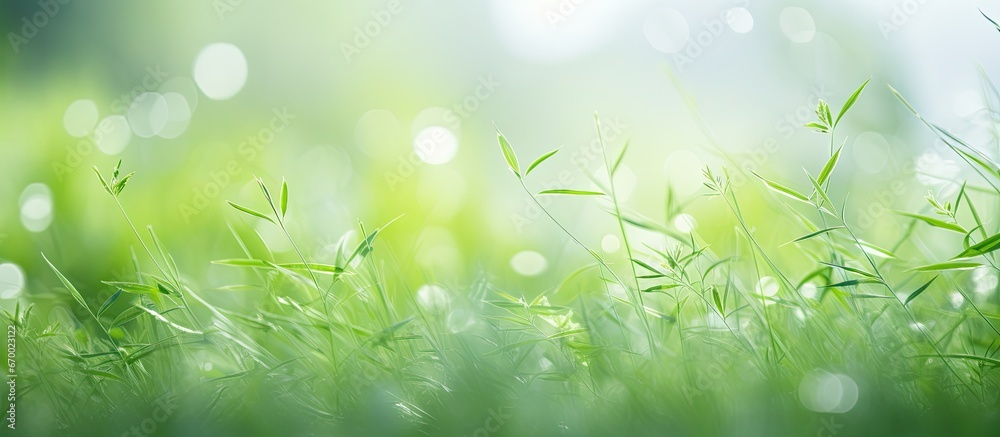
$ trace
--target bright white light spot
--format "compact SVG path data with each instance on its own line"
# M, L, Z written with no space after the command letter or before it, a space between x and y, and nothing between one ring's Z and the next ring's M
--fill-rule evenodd
M0 299L16 299L21 295L24 287L25 279L24 273L18 265L10 263L4 263L0 265Z
M163 129L167 122L169 115L169 109L167 100L163 96L158 93L147 92L140 95L133 101L129 107L127 114L128 123L132 130L138 137L149 138L158 134Z
M788 7L783 10L780 15L780 26L784 34L792 41L798 43L806 43L812 41L816 33L816 27L812 16L807 10L797 7Z
M97 106L92 100L81 99L73 102L69 105L64 113L63 121L63 125L67 133L74 137L83 137L92 131L98 120L99 114Z
M620 248L621 244L619 239L616 235L612 234L606 234L602 239L601 244L602 250L606 253L612 253L617 252Z
M952 306L956 309L960 308L964 302L964 298L962 294L958 292L954 292L949 295L949 300Z
M200 51L196 58L193 69L193 77L198 86L207 97L213 100L225 100L234 96L242 89L246 82L248 73L247 61L242 52L237 46L227 43L215 43L207 46Z
M131 138L132 132L127 119L121 115L113 115L103 119L98 125L93 137L96 145L102 152L108 155L115 155L121 153L127 146Z
M674 227L679 231L683 233L690 233L695 230L697 226L697 222L695 218L688 214L679 214L674 218L673 223Z
M806 313L800 308L795 308L794 313L795 317L800 321L804 322L806 319Z
M690 28L687 20L679 11L669 8L659 8L649 12L646 16L643 25L643 31L647 40L656 50L666 53L677 53L685 47L690 37Z
M197 107L199 96L197 85L189 77L175 76L163 83L157 91L162 94L175 93L180 94L185 100L190 112L194 112Z
M961 172L961 168L955 161L943 158L933 151L928 151L918 157L915 165L916 177L919 183L925 186L936 187L951 184L957 179Z
M806 374L800 384L799 389L799 400L809 410L821 413L845 413L851 410L857 402L859 395L858 387L854 380L847 375L831 373L817 369Z
M704 166L700 158L693 152L686 150L680 150L669 155L666 160L664 166L664 172L668 183L675 193L681 196L689 196L695 194L703 185L703 177L702 173Z
M19 200L21 220L24 227L31 232L40 232L45 230L51 224L53 217L53 202L52 193L46 184L39 183L34 183L27 186L22 192Z
M779 289L779 285L778 280L774 278L769 276L761 277L755 287L755 293L761 296L772 297L776 295Z
M420 160L429 164L436 165L444 164L451 161L457 153L458 149L458 141L454 134L449 129L439 126L427 127L415 136L413 144L414 150Z
M817 286L811 282L807 282L800 287L800 292L805 298L812 299L818 299L819 295Z
M734 32L741 33L747 33L752 30L754 23L753 15L745 8L738 7L727 10L726 19L728 25Z
M888 160L889 152L889 143L883 136L875 132L864 132L856 137L853 144L853 154L856 164L863 170L871 174L875 174L883 170Z
M203 371L208 372L212 370L214 366L213 367L213 363L209 362L205 362L202 366Z
M518 58L536 62L559 62L578 57L601 47L604 43L618 34L620 28L626 26L633 9L629 2L615 1L563 0L491 0L489 13L497 33L496 38L500 44Z
M518 253L513 256L510 261L510 265L514 271L524 276L535 276L542 273L547 269L548 263L545 257L541 254L534 251L526 250Z
M169 92L162 95L168 110L168 115L162 129L158 132L158 136L168 139L175 138L183 133L187 128L191 120L191 110L185 97L179 93Z
M431 313L438 313L446 311L450 304L450 297L445 289L437 285L429 284L425 284L418 289L417 294L417 303L422 309Z
M463 332L474 326L477 322L473 312L462 308L457 308L448 313L446 320L447 326L450 332L455 333Z
M988 267L979 267L972 272L972 277L974 288L974 292L981 295L987 295L991 294L996 290L998 283L998 276Z

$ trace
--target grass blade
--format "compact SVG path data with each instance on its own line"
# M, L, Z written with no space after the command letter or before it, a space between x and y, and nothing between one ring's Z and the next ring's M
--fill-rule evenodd
M904 306L910 302L927 289L939 276L939 274L929 281L921 286L908 296L904 303Z
M74 299L82 306L89 311L89 308L86 303L83 297L79 292L61 272L51 263L43 253L43 258L50 267L54 272L58 278L68 290Z
M122 294L123 290L119 289L107 299L97 312L97 317L99 317L105 313L119 298Z
M964 234L969 232L957 224L947 222L931 217L918 214L894 210L893 212L900 215L922 221L931 226Z
M967 258L986 254L1000 249L1000 232L974 245L969 247L959 254L951 259Z
M809 198L802 194L788 187L766 179L755 172L752 172L755 176L761 180L771 189L776 192L800 201L808 203L809 202Z
M976 268L981 266L981 263L971 262L960 262L950 261L952 262L947 262L928 265L923 266L912 269L909 271L924 272L947 271L954 270L967 270Z
M595 191L578 190L566 189L554 189L550 190L545 190L538 193L540 195L569 195L592 196L604 196L605 194L601 192Z
M282 185L281 189L279 203L280 201L280 208L281 216L284 217L286 213L287 209L288 197L288 188L287 183L283 178Z
M560 149L555 149L541 156L531 163L525 172L525 177L535 168L543 162L557 153Z
M839 161L839 160L843 146L842 146L836 150L836 151L830 158L824 166L817 180L818 184L822 186L826 182Z
M240 211L245 213L268 221L272 223L272 224L276 224L273 219L261 213L245 207L239 205L230 201L227 201L232 207Z
M505 159L509 167L520 180L521 177L519 166L517 158L510 144L503 134L498 129L497 131L498 141Z
M859 97L872 78L869 78L851 95L845 103L837 117L834 121L834 127L836 127L839 122L842 118L847 112L856 102Z

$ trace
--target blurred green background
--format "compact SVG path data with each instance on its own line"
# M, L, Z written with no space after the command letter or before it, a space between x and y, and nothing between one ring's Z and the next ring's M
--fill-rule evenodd
M597 110L609 148L632 144L617 182L626 207L682 232L694 225L709 243L730 244L733 223L703 198L702 168L727 166L742 180L753 169L783 181L801 177L801 168L818 169L828 157L824 138L800 127L812 119L817 97L837 106L868 76L873 83L840 132L848 138L833 192L851 192L849 217L885 242L905 220L883 214L887 208L917 210L926 191L954 194L964 171L884 87L892 83L924 114L988 153L997 153L996 126L984 106L980 68L995 78L1000 68L996 31L985 23L976 7L997 6L975 1L716 1L560 0L285 2L278 4L248 0L135 2L5 1L0 17L7 43L0 51L0 175L0 307L11 308L17 299L50 299L57 281L40 257L43 251L97 304L114 290L98 282L130 275L134 237L89 167L96 165L106 172L122 159L124 172L137 171L121 200L137 226L153 225L187 275L206 288L232 283L240 274L206 261L241 256L226 222L243 232L254 228L279 259L293 256L278 229L247 220L227 206L226 199L262 209L253 175L276 187L284 177L291 188L289 228L311 259L330 262L337 241L364 221L368 230L403 215L380 239L404 284L413 289L425 283L467 284L487 272L500 286L537 290L552 288L587 259L530 206L496 147L495 125L506 134L524 162L558 146L561 151L532 177L531 188L592 188L588 174L599 174L602 163L592 117ZM613 221L596 202L560 198L548 200L560 219L612 259L623 256ZM755 202L746 211L764 241L779 244L797 236L766 202ZM868 189L903 184L902 194ZM668 193L687 215L666 208ZM398 297L413 295L409 290L391 290Z

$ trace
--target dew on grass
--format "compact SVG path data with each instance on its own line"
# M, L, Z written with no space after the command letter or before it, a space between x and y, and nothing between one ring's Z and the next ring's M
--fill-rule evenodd
M544 272L548 266L548 261L543 255L535 251L530 250L527 250L516 253L510 260L510 266L514 271L523 276L536 276Z
M226 100L236 95L244 86L247 80L248 72L248 64L243 52L235 45L228 43L213 43L203 48L198 54L194 62L193 71L193 77L201 91L211 100Z
M41 232L47 229L53 220L53 211L54 209L52 193L48 186L42 183L34 183L29 185L22 191L19 201L21 222L26 229L32 232Z
M9 263L2 263L0 266L0 299L15 299L21 296L25 283L25 276L23 271L17 264Z
M63 125L66 131L70 136L77 137L84 137L92 131L98 121L99 113L97 106L92 100L84 99L73 101L64 112L63 121Z

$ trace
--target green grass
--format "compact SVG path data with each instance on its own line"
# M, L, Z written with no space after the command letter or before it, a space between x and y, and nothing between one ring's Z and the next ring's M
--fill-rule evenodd
M229 202L247 220L228 228L241 251L209 262L243 273L246 281L211 290L180 271L167 246L150 227L141 232L129 219L125 187L132 174L120 178L120 162L107 179L98 171L106 207L116 208L139 250L133 253L132 279L80 285L62 275L57 253L45 256L75 309L72 314L21 307L2 316L17 328L18 380L18 426L30 435L130 435L133 428L162 435L632 435L991 435L1000 423L1000 329L998 292L974 293L975 275L998 273L1000 176L996 162L905 105L976 174L953 199L928 198L928 210L896 214L909 225L897 240L860 232L848 212L849 195L830 191L845 151L836 130L866 89L867 80L835 110L821 101L812 127L830 143L827 164L790 181L756 174L755 185L735 189L727 168L705 169L705 182L714 212L734 231L720 234L681 233L664 225L681 212L676 205L667 205L668 216L659 221L630 212L620 201L614 183L534 192L531 175L561 156L553 150L522 169L514 143L498 132L501 153L519 185L557 230L592 260L550 290L511 289L487 274L467 285L410 290L397 274L398 262L378 237L394 230L389 222L373 228L359 223L360 238L342 240L332 259L309 259L286 226L288 200L297 190L283 182L276 190L257 178L261 197ZM621 237L626 259L610 259L598 252L538 201L540 195L565 196L576 202L597 202L608 214L600 218ZM780 244L762 239L744 205L749 199L768 203L798 224ZM281 230L293 248L294 258L277 258L247 224L262 221ZM626 145L605 145L597 122L607 181L629 156ZM637 231L661 235L668 244L650 245L634 239ZM95 303L93 291L103 287L115 290L108 300ZM946 242L932 248L917 243L921 234Z

